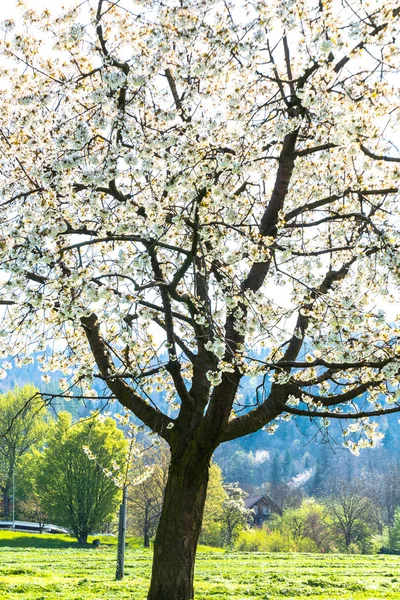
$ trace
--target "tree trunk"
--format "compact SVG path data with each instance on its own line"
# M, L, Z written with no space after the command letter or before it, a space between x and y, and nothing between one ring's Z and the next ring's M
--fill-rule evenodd
M88 533L83 533L79 535L77 539L78 539L79 544L83 544L81 545L87 544Z
M149 531L147 525L145 525L144 530L143 542L144 548L150 548L150 538Z
M200 451L192 449L180 454L172 451L171 462L165 492L163 506L154 544L154 556L151 583L147 600L191 600L194 595L193 583L195 555L201 528L208 481L208 475L211 452L207 450Z

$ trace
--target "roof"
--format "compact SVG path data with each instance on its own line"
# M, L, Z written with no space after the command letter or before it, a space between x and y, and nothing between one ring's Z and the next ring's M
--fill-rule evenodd
M248 497L244 500L245 506L247 509L251 509L252 508L265 498L265 495L259 495L261 496Z
M251 509L260 503L262 503L270 508L270 511L280 513L279 507L275 501L269 496L265 494L251 497L247 497L244 502L247 509Z

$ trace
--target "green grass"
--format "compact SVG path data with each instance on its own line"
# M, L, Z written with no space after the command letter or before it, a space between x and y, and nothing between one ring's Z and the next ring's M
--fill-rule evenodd
M203 547L198 554L196 573L196 600L203 600L384 600L400 600L400 556L370 556L273 553L275 554L227 553L220 551L205 551ZM108 545L97 549L91 547L81 548L69 536L45 536L0 532L0 600L145 600L151 565L151 551L142 549L138 540L130 539L126 555L126 578L121 582L115 582L115 538L104 537L101 541Z

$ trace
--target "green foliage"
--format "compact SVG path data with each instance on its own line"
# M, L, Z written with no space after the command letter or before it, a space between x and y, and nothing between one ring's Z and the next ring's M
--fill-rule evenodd
M296 540L287 528L283 527L280 529L276 529L271 531L265 528L261 529L253 529L240 532L236 541L235 546L237 550L249 552L300 552L315 553L320 551L314 540L308 537L298 537Z
M309 541L303 543L303 547L310 545L310 541L314 542L310 547L325 551L330 548L330 533L328 523L328 516L325 507L311 498L304 499L299 508L290 508L285 511L281 520L283 526L288 529L296 542L304 539ZM313 550L299 550L302 551L315 551Z
M42 453L36 448L32 448L29 452L22 456L19 462L16 477L17 484L16 487L17 518L23 520L36 522L42 525L49 521L46 508L46 504L38 483L38 474L40 470L43 457Z
M222 539L223 519L224 509L224 503L227 499L227 493L223 487L223 483L221 469L216 463L212 463L210 468L209 477L209 481L207 491L207 496L204 511L201 536L200 539L201 543L213 546L217 546L221 545Z
M400 506L395 511L393 524L390 530L389 535L389 548L393 551L400 552Z
M277 530L271 531L255 528L247 531L244 530L239 532L235 545L236 550L251 552L284 552L293 551L297 548L292 537L286 533Z
M81 543L85 543L88 535L99 529L115 512L120 494L113 477L125 463L127 444L122 432L117 429L115 421L111 419L92 418L72 425L70 413L60 413L58 420L52 429L38 469L37 481L50 520L56 524L66 527ZM87 446L95 458L91 461L82 449Z
M30 385L26 385L21 388L16 388L0 396L0 488L3 498L3 516L9 519L10 507L10 496L13 473L22 457L33 445L42 443L47 427L46 419L47 411L37 389Z

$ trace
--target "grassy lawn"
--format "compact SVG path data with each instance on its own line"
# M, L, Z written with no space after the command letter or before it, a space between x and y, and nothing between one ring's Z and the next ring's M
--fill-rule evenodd
M400 600L400 556L359 556L279 553L269 554L211 552L201 549L198 555L196 574L196 600L272 600L283 598L290 600ZM130 540L126 558L126 579L121 582L115 582L115 539L101 538L105 545L98 549L77 547L76 542L66 536L44 536L0 532L0 600L54 600L58 598L65 600L145 600L151 565L151 552L141 548L138 542Z

